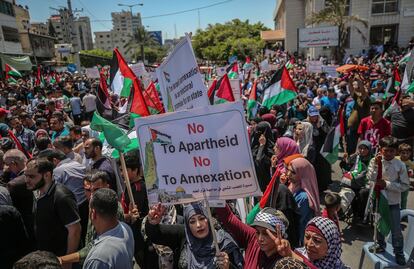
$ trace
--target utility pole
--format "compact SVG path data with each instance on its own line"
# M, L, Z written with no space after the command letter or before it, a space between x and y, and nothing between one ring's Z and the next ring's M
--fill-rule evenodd
M69 32L71 42L72 44L74 59L75 64L77 67L78 71L80 71L81 65L80 61L79 48L77 38L77 30L75 26L75 19L74 19L72 7L71 0L67 0L68 12L68 20L69 28L70 34ZM75 12L78 12L83 10L75 10Z

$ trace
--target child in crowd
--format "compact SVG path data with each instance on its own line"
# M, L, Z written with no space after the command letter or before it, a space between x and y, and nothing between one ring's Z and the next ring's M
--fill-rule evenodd
M403 143L399 146L398 151L399 149L399 154L398 159L400 159L406 166L409 178L413 178L414 177L413 173L414 167L414 163L412 160L412 147L408 144ZM405 190L407 191L402 192L401 199L401 209L406 209L407 204L407 200L409 192L409 190Z
M398 150L397 139L391 136L386 136L380 140L379 144L380 148L380 153L374 158L371 161L368 168L367 179L375 184L375 189L382 191L379 199L385 199L384 202L388 203L390 231L392 236L392 244L395 256L395 260L397 264L402 265L406 263L403 250L403 237L400 225L400 215L401 193L405 191L409 188L409 181L405 164L402 161L395 158ZM377 253L384 252L386 244L385 239L389 231L385 229L378 229L378 245L373 245L369 250ZM379 169L379 165L382 165L381 169ZM381 214L381 210L379 210L378 214ZM378 172L382 170L382 174Z
M339 231L340 231L338 213L341 208L341 198L339 194L334 192L327 192L325 196L325 209L323 209L322 213L322 217L328 218L332 220L337 226Z

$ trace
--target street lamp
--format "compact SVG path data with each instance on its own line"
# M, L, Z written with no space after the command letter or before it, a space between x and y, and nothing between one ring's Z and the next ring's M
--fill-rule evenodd
M131 16L133 15L132 10L133 7L136 6L143 6L143 3L129 5L127 4L123 4L119 3L118 6L124 6L129 8L130 10Z

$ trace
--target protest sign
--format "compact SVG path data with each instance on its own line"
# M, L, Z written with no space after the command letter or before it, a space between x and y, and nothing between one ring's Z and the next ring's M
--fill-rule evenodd
M160 90L166 111L176 111L209 105L207 94L207 90L204 84L203 78L200 73L192 47L190 38L187 36L180 41L174 49L174 50L160 66L156 70L157 75L160 86Z
M134 74L138 77L137 78L141 79L141 77L148 77L149 75L146 70L143 62L139 62L139 63L129 65Z
M340 66L336 65L323 65L322 67L322 71L326 73L328 77L329 76L330 76L334 78L338 77L338 72L335 70Z
M307 61L307 72L312 73L321 73L322 71L322 62L318 61Z
M204 195L210 200L223 200L262 195L257 181L245 123L243 108L240 102L228 103L172 113L140 118L136 119L135 124L140 145L140 152L148 194L149 203L154 204L160 202L168 204L185 203L204 199Z
M100 77L98 68L94 67L95 68L86 68L86 76L89 78L94 78L92 79L98 78Z

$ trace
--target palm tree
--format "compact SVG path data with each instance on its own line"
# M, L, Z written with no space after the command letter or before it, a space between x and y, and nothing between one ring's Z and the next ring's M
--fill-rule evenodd
M368 21L359 17L360 16L349 14L349 0L325 0L325 8L316 13L313 13L307 20L307 24L317 24L326 23L334 26L338 26L339 32L339 46L334 48L334 57L337 56L337 62L342 61L343 57L345 54L345 47L346 45L344 41L346 40L349 32L352 29L359 33L364 41L368 40L360 28L355 25L358 24L362 24L366 29L368 26Z
M136 51L136 50L140 49L140 55L141 59L143 62L145 61L144 46L158 46L160 45L156 40L154 36L149 34L150 33L146 30L144 26L142 26L135 29L132 35L129 36L130 40L125 44L126 52L127 53L132 50Z

